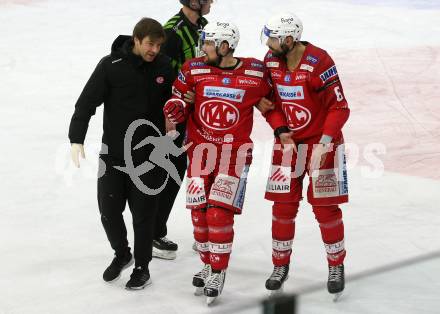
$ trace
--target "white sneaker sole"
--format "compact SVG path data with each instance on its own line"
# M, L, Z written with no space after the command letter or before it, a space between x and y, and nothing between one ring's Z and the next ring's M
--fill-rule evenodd
M171 251L161 250L158 249L153 247L152 257L168 260L172 260L176 259L177 255L175 251Z
M143 289L147 286L151 285L152 282L150 278L144 285L137 287L126 287L126 290L141 290Z

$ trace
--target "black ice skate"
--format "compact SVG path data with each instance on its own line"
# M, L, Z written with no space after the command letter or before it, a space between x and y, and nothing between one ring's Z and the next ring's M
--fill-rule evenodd
M213 303L220 295L222 291L224 284L226 274L226 270L222 270L219 272L211 272L211 274L206 280L204 291L204 295L207 297L207 305L209 305Z
M144 289L146 286L151 284L150 276L149 271L147 267L143 267L139 266L135 268L134 269L130 277L130 279L126 284L126 289L131 290L137 290Z
M167 238L165 237L161 237L163 238L155 239L153 241L153 251L152 256L158 258L170 260L174 260L176 257L176 252L178 249L178 245Z
M130 266L134 263L133 257L129 250L128 250L124 256L115 256L111 263L106 269L103 274L103 277L104 281L109 282L109 283L115 281L120 278L120 275L122 271Z
M195 296L199 296L203 294L206 280L211 274L211 267L209 264L205 264L202 270L194 275L192 284L195 288L196 286Z
M274 268L273 272L270 277L265 283L266 289L270 290L271 294L275 294L279 293L283 291L283 286L284 282L288 279L289 268L289 264L281 266L274 266Z
M342 263L341 265L333 266L329 266L329 273L327 286L328 290L329 293L334 295L334 301L337 301L341 295L345 287L345 281L344 266Z

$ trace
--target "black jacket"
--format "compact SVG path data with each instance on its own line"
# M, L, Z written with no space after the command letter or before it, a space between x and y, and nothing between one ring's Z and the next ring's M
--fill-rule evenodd
M150 121L158 127L161 133L164 133L164 118L162 110L164 103L170 98L172 86L175 76L168 57L162 54L158 55L153 62L146 62L140 57L132 53L133 42L130 36L119 35L113 43L111 53L100 61L84 88L75 106L75 110L71 120L69 131L69 138L71 143L84 143L85 138L91 116L95 114L97 107L104 103L104 121L102 142L108 146L108 155L118 160L124 160L124 138L129 125L137 119L145 119ZM145 125L138 128L133 138L132 147L142 140L147 136L158 136L154 129ZM146 159L145 150L136 150L132 158L139 160Z

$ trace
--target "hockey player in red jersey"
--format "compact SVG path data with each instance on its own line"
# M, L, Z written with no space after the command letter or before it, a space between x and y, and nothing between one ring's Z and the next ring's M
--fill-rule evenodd
M212 22L205 27L201 35L202 49L206 56L185 62L173 86L173 96L164 106L165 116L174 123L187 122L187 147L191 145L188 150L189 164L187 175L187 206L191 211L195 239L204 268L193 277L193 284L197 289L196 293L206 295L208 304L212 302L222 291L231 251L234 233L233 229L234 215L241 213L244 200L247 174L252 157L252 142L250 138L253 122L253 107L259 104L260 100L271 93L272 89L262 62L251 58L236 58L233 54L239 40L239 30L230 22ZM195 104L184 103L183 95L189 91L195 92ZM273 123L274 128L287 124L282 117Z
M344 229L341 210L338 205L348 201L347 178L345 164L344 141L341 129L349 117L349 110L335 64L326 51L300 39L303 28L302 23L294 14L285 13L269 19L262 32L262 42L270 48L265 58L265 64L268 69L273 84L276 109L267 114L267 118L270 123L279 123L278 113L282 112L287 120L287 126L276 129L277 141L290 137L295 149L290 156L275 146L273 154L272 166L265 197L273 202L273 218L272 227L274 272L266 282L266 289L277 290L281 288L288 275L292 244L295 232L295 220L302 197L302 185L306 171L310 177L307 196L319 225L327 254L329 268L328 289L331 294L339 294L344 288L344 260L346 253L344 246Z

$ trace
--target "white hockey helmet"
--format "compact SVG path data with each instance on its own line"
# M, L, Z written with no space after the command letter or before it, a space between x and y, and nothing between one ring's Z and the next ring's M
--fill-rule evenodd
M212 21L206 25L202 31L200 38L201 40L201 46L204 41L213 41L218 48L224 41L228 42L230 49L236 49L240 38L240 34L237 26L231 22L219 21Z
M301 21L295 14L291 13L283 13L271 17L265 25L261 33L261 42L266 45L268 38L277 38L281 44L287 37L291 36L294 41L299 41L301 37L303 29L303 25Z

